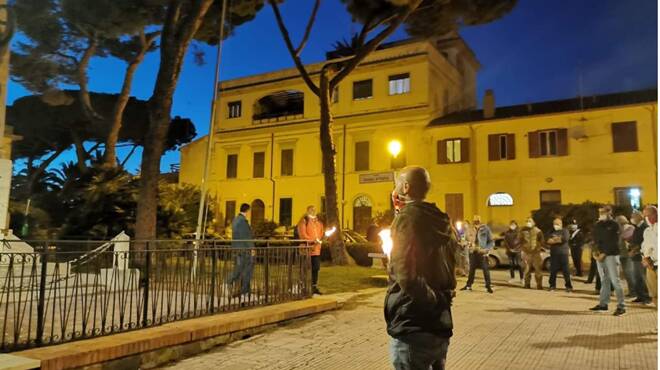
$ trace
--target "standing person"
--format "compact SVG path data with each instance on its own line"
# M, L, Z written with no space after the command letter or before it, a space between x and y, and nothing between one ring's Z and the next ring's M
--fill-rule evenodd
M535 277L537 289L542 290L542 266L543 262L541 256L541 252L544 242L544 237L542 232L535 224L532 218L528 218L525 225L522 229L520 235L520 244L524 261L525 261L524 281L524 286L527 290L531 288L531 271L533 268Z
M587 280L586 279L585 284L589 284L593 283L595 278L595 290L596 294L599 294L601 286L600 274L598 273L597 262L595 256L599 255L598 248L595 243L591 243L590 267L590 269Z
M635 288L632 276L632 267L628 252L629 242L632 238L634 230L634 226L631 225L626 217L622 215L617 215L615 221L619 224L620 230L620 234L618 243L619 245L619 254L621 266L625 280L627 284L628 290L627 296L630 298L634 296Z
M490 276L488 262L488 255L490 251L494 246L494 242L490 228L486 225L481 223L481 219L479 215L475 215L472 220L474 227L475 240L473 244L469 262L470 266L468 279L465 286L461 290L463 291L472 290L472 284L473 284L477 267L481 268L483 272L487 293L493 293Z
M453 324L450 306L456 283L454 272L454 255L457 244L448 216L439 210L435 205L424 201L431 184L428 172L420 167L405 167L399 174L393 196L402 206L392 225L392 237L393 245L389 270L389 285L385 301L385 318L388 333L391 337L391 357L394 368L398 370L421 369L444 370L450 337L452 336Z
M515 274L516 270L519 274L521 286L523 283L523 272L521 256L520 237L520 232L516 220L511 220L509 228L504 235L504 243L506 250L506 252L510 262L509 266L510 278L509 283L516 283Z
M634 211L631 217L631 222L635 227L632 237L629 244L629 259L631 267L631 273L634 284L635 290L634 294L636 298L631 302L635 303L650 304L652 301L649 295L646 282L644 266L642 264L642 257L641 248L644 238L644 232L648 225L645 221L643 215L638 211Z
M457 273L463 276L467 276L469 269L469 248L466 235L466 227L469 228L469 223L465 222L466 223L460 222L456 222L456 230L458 241L458 246L456 256L456 267Z
M593 231L594 244L596 245L597 253L596 259L601 282L600 295L599 304L591 308L590 311L600 312L604 312L608 311L608 304L610 300L611 292L611 288L613 285L617 300L617 307L613 316L620 316L626 313L625 306L624 295L619 278L619 268L620 264L619 253L619 246L620 228L618 223L613 220L611 207L605 206L599 209L599 220L595 225Z
M657 290L658 278L657 274L658 258L658 215L656 207L650 205L645 207L644 212L648 226L644 231L641 251L643 256L643 262L642 262L646 269L646 281L649 293L656 308L658 307L657 296Z
M553 292L556 288L556 281L557 273L561 270L563 274L566 291L570 293L573 289L570 276L569 265L569 248L568 243L570 236L568 230L564 229L562 221L560 218L555 218L553 222L553 229L546 241L546 244L550 246L551 270L549 280L549 290Z
M318 276L320 269L321 241L324 234L324 227L321 221L318 219L315 206L311 205L306 208L306 214L302 217L297 226L299 238L308 242L306 245L312 247L310 254L311 258L312 278L312 293L318 295L322 294L318 288Z
M229 278L229 286L232 287L236 281L240 279L241 283L240 292L233 295L233 297L242 297L249 300L250 284L253 272L253 256L254 249L253 234L248 221L248 214L250 210L250 205L244 202L240 207L240 213L234 219L232 223L232 248L237 248L235 262L235 266L233 271Z
M584 237L583 233L579 227L576 220L572 220L574 221L569 225L569 230L570 236L569 240L570 252L573 262L575 268L576 276L581 277L583 276L582 265L582 253L584 242Z

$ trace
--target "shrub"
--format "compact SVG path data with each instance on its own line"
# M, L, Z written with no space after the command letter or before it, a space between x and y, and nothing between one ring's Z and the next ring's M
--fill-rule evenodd
M558 217L562 218L564 225L567 225L575 219L585 234L589 235L598 218L598 210L603 204L589 201L579 204L557 205L546 206L532 212L532 217L539 228L545 232L551 231L554 218ZM619 215L624 215L629 218L633 209L629 206L613 206L613 212L614 216Z
M382 251L379 245L375 243L352 243L350 244L346 244L346 248L349 255L355 260L356 264L360 266L369 267L372 265L372 261L370 257L368 257L368 253L381 253ZM321 261L331 261L331 254L328 242L327 244L325 241L322 245L321 254Z

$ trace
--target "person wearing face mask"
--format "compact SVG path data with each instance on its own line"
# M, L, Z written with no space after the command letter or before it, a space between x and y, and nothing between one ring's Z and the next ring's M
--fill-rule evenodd
M564 229L562 221L560 218L556 218L553 222L553 229L547 238L546 242L550 247L551 268L549 280L549 290L553 292L556 288L556 281L557 273L561 270L564 278L565 288L567 292L572 292L573 288L570 276L569 265L569 248L568 243L570 236L568 230Z
M510 263L509 265L510 269L510 278L509 283L512 284L516 282L515 275L516 270L519 274L521 286L523 282L523 271L521 258L520 239L520 231L516 221L512 220L510 223L509 230L506 231L504 235L504 243Z
M306 240L307 244L305 245L313 247L310 253L311 257L312 287L312 293L318 295L322 294L318 288L318 276L320 269L321 241L324 234L324 225L318 218L316 214L316 208L311 205L306 208L306 214L302 217L297 226L299 236L301 240Z
M524 286L527 290L531 288L531 271L534 270L537 289L542 290L542 262L541 251L544 244L544 236L542 232L535 224L532 218L528 218L525 225L519 234L523 260L525 261L524 278Z
M490 251L494 246L494 242L490 228L486 225L481 223L481 219L479 215L475 215L472 221L474 229L475 238L470 256L470 268L468 278L466 285L460 290L465 291L471 291L475 276L476 268L480 267L483 271L486 288L487 293L493 293L488 264L488 255Z
M658 279L657 275L658 257L658 216L657 207L649 205L645 207L644 212L648 226L644 231L642 245L641 249L643 257L642 263L646 269L646 280L648 291L656 308L657 308L657 289Z
M631 216L631 222L635 228L631 239L629 243L628 254L631 267L631 273L635 289L634 294L636 298L631 303L651 304L652 301L649 295L645 276L646 272L642 263L642 258L641 247L644 239L643 238L644 232L648 225L645 221L643 215L638 211L634 211Z
M595 246L597 250L596 260L601 282L599 304L589 309L595 312L607 312L611 294L611 288L613 285L617 300L617 307L613 316L620 316L626 313L625 306L624 295L619 278L620 254L619 247L620 227L618 223L613 220L611 207L605 206L599 209L599 218L593 229L593 237Z
M572 220L574 221L569 225L569 230L570 236L569 241L570 251L573 262L575 268L576 276L581 277L583 272L582 269L582 253L584 242L584 238L583 233L579 227L576 220Z
M390 349L391 359L395 369L444 369L450 338L453 333L453 324L451 312L451 303L456 284L454 259L458 243L448 215L437 208L435 204L424 201L431 185L429 173L423 168L411 166L403 169L397 178L395 191L392 196L398 200L395 204L399 209L391 227L392 247L388 271L389 275L388 289L385 297L384 314L388 333L391 338Z

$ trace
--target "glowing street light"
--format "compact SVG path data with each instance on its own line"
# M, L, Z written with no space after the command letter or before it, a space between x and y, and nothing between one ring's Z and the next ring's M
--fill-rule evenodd
M402 145L400 141L396 140L393 140L388 143L388 150L391 155L395 158L400 154L402 149Z

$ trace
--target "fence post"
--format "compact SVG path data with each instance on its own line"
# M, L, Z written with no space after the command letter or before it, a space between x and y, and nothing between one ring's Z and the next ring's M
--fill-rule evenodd
M143 311L142 326L145 327L148 325L148 315L149 295L150 267L151 261L150 254L151 256L150 247L150 243L148 241L146 245L145 255L144 272L142 279L144 289L143 292Z
M208 311L212 313L216 312L215 311L215 292L217 277L216 278L217 272L217 254L216 243L214 239L212 247L212 263L211 280L210 295L210 299Z
M268 304L269 300L269 292L270 288L269 283L269 265L270 253L269 249L270 247L270 243L271 242L267 241L265 251L264 271L265 291L265 303Z
M46 286L47 271L48 255L48 242L47 242L40 254L41 262L40 280L38 300L37 307L37 323L36 342L37 346L43 345L43 339L45 316L45 308Z

